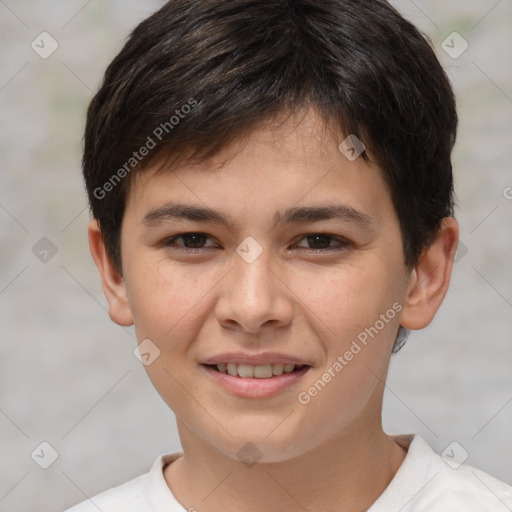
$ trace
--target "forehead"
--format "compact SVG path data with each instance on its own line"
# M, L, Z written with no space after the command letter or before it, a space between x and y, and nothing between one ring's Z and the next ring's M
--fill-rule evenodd
M358 216L361 223L379 214L379 210L391 206L389 190L378 166L360 156L354 160L348 158L346 153L338 148L347 137L327 126L314 111L293 115L286 115L264 122L247 134L234 141L210 158L197 161L183 158L170 164L164 160L133 176L127 200L127 212L135 211L140 222L154 221L158 216L157 209L165 209L170 202L189 207L189 218L202 216L202 220L210 220L227 225L234 225L242 211L272 218L273 222L311 218L315 212L298 209L307 205L326 206L341 205L337 213L354 221ZM325 211L316 213L319 217L327 215ZM336 213L331 207L331 217ZM167 208L167 213L171 213L172 208Z

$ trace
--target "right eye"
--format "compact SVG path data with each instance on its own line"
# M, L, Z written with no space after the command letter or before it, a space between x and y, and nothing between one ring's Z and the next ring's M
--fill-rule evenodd
M183 233L169 238L164 241L163 246L170 249L190 253L196 253L200 251L204 248L215 247L214 245L204 247L205 240L209 239L209 235L202 233L191 232L189 233ZM181 239L184 243L176 243L176 241Z

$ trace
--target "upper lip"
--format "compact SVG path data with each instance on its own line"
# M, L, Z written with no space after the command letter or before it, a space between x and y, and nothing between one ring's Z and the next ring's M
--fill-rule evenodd
M250 354L239 352L237 353L224 353L213 356L205 360L202 364L209 365L215 365L221 363L232 363L253 365L254 366L270 364L279 364L312 365L305 360L297 357L275 352L269 352L257 354Z

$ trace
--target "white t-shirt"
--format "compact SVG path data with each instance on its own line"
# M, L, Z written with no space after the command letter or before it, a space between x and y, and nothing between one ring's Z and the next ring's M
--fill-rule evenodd
M445 459L434 452L424 440L417 435L390 436L409 452L389 485L367 512L512 512L512 487L479 470L464 464L456 468L453 450L449 451ZM166 483L163 473L163 468L180 456L181 452L161 455L155 462L149 472L91 498L67 510L66 512L153 512L186 512L185 508L176 500Z

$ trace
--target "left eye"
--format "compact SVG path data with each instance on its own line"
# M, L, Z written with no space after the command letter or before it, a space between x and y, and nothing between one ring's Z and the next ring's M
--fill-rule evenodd
M307 247L299 245L294 246L301 250L305 250L311 252L324 252L336 250L340 251L346 249L351 243L341 238L326 234L320 233L302 235L301 241L303 240L314 247ZM165 240L163 245L180 251L189 252L197 252L204 248L215 247L215 244L205 246L205 242L210 239L209 235L202 233L184 233ZM183 243L176 243L180 238ZM337 245L331 245L331 242L335 242Z
M341 238L335 237L331 235L320 233L314 234L308 234L303 236L301 240L306 240L310 244L316 245L318 247L306 248L314 252L324 252L332 250L342 250L349 246L349 242ZM329 245L333 241L338 243L334 246ZM296 247L305 247L299 245Z

